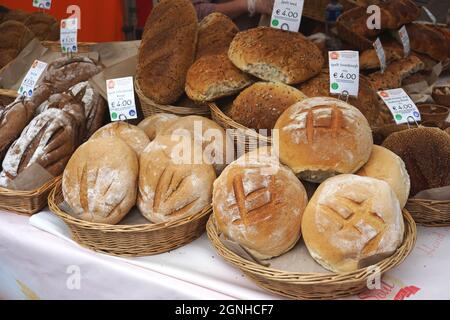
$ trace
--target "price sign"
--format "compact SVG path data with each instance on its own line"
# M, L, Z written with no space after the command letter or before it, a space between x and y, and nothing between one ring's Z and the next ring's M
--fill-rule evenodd
M60 36L61 48L63 53L76 52L78 51L77 43L77 39L78 19L76 18L67 19L61 20Z
M387 67L386 57L384 49L380 39L378 37L377 39L373 45L375 49L380 62L380 64L381 72L384 73Z
M409 36L407 30L405 26L403 26L399 31L399 33L400 39L403 45L405 58L406 57L409 56L411 51L410 42Z
M275 0L271 20L271 27L275 28L294 32L298 32L300 25L303 10L304 0Z
M52 1L50 0L33 0L33 7L47 9L48 11L51 7Z
M330 51L329 54L330 86L330 92L333 94L341 94L345 92L352 96L358 96L359 88L359 51Z
M40 60L35 60L23 80L20 87L19 88L18 93L23 96L30 97L33 95L34 89L37 83L43 72L46 68L47 67L47 63L39 61Z
M396 124L401 124L421 121L421 116L419 111L417 107L411 99L403 89L399 88L400 89L395 89L383 91L378 92L378 94L383 100L393 115L395 120Z
M423 6L422 7L423 9L430 19L433 24L436 24L437 22L437 20L435 16L427 7Z
M106 81L108 103L110 112L110 116L112 121L118 121L132 119L136 119L137 117L133 81L133 77L126 77L124 78L111 79Z

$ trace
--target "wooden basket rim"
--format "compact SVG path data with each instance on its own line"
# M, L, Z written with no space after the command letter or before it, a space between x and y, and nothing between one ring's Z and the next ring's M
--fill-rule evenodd
M68 224L73 225L85 229L95 230L108 233L121 232L119 233L128 232L148 232L157 231L170 228L179 227L200 219L212 212L212 207L211 205L205 208L201 211L191 216L167 222L154 224L150 222L148 224L128 225L114 225L90 222L75 218L62 210L56 202L56 193L62 189L62 180L59 180L51 191L48 197L48 204L51 211L64 220Z
M0 187L0 195L3 196L8 196L13 197L11 196L22 197L34 197L44 192L55 185L61 180L61 175L50 180L38 188L33 190L25 191L16 190L8 189Z
M288 282L294 284L304 285L333 283L338 284L364 279L373 274L368 271L368 267L359 269L351 272L322 274L320 273L306 273L285 271L263 266L251 261L244 259L224 246L220 242L215 221L214 214L212 214L207 223L207 234L212 244L216 249L220 247L219 253L226 261L236 266L242 270L262 277L280 282ZM411 252L415 244L417 235L416 225L410 213L405 209L403 209L403 215L405 223L405 229L404 238L402 244L393 255L369 267L380 267L382 274L403 262Z
M4 89L0 88L0 94L1 96L5 96L11 98L17 98L19 94L18 93L16 90L8 89Z

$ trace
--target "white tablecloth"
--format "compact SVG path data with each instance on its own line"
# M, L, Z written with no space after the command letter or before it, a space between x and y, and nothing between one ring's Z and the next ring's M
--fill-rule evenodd
M48 211L44 211L30 218L0 211L0 298L83 299L273 299L280 298L263 291L246 278L239 270L227 264L216 253L205 235L185 247L161 255L137 258L117 258L93 252L79 246L71 240L68 230L62 221ZM450 281L450 228L420 228L416 247L413 252L402 265L389 272L383 277L381 289L366 292L352 299L450 299L450 292L447 287Z

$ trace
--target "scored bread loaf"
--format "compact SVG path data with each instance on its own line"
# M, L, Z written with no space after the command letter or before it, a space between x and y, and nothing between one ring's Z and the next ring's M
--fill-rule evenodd
M312 257L325 268L333 272L349 272L375 264L393 254L403 241L404 229L404 223L399 202L391 187L384 181L372 178L346 174L330 178L321 184L310 201L304 213L302 223L302 232L305 243Z
M62 173L66 164L77 146L77 133L75 129L76 125L73 117L65 111L58 109L48 109L33 119L23 131L21 135L10 147L3 161L3 170L0 175L0 186L6 187L21 173L30 166L34 164L40 165L55 177Z
M257 82L239 94L228 113L232 119L248 128L258 130L265 129L270 130L274 128L276 122L282 113L289 107L295 103L308 97L300 91L283 83Z
M259 78L267 81L280 82L288 84L296 84L305 81L319 73L324 63L324 59L320 50L315 44L299 33L290 32L267 27L261 27L237 33L230 46L228 54L229 58L238 68Z
M189 69L187 74L185 90L188 96L195 101L208 102L216 100L223 97L234 95L250 85L253 81L251 77L233 65L226 53L215 55L207 55L197 60Z
M137 188L137 183L139 168L138 158L134 151L124 142L120 139L115 137L105 137L94 140L90 140L78 148L69 161L63 175L62 188L64 199L73 211L75 217L86 221L107 224L117 224L130 210L136 204Z
M146 23L139 53L136 80L144 95L159 104L167 105L175 102L184 92L186 76L188 70L194 60L197 42L198 25L196 12L190 0L161 0L153 9Z
M189 157L189 161L183 162L179 160L173 151L177 144L173 142L169 136L158 136L154 141L150 143L140 157L140 170L139 181L138 206L143 216L154 223L159 223L176 220L190 216L200 212L211 204L212 189L213 183L216 177L213 167L207 164L194 164L193 158Z
M410 179L403 160L394 153L383 147L374 145L369 161L356 173L357 175L370 177L382 180L388 183L394 191L400 203L401 209L405 206L409 196L410 188Z
M108 137L117 137L121 139L131 147L137 154L137 155L141 154L150 142L149 138L143 130L136 126L126 123L127 122L118 121L106 125L95 132L91 137L92 140L99 138Z
M239 31L238 27L235 24L228 16L218 12L214 12L203 18L199 25L198 34L198 42L197 46L196 59L200 58L207 55L214 55L228 52L229 46L234 37Z
M301 224L302 216L308 200L304 186L290 170L279 163L278 158L267 148L261 148L243 156L228 166L214 183L213 200L214 215L220 231L228 238L238 243L254 256L259 259L267 259L281 255L294 247L301 235Z
M177 115L166 113L159 113L145 119L138 124L138 127L142 129L147 135L151 141L155 139L157 135L161 133L166 127L172 124L175 120L179 118Z
M275 128L279 130L279 142L280 158L283 163L288 166L303 179L312 182L323 182L326 178L343 173L354 173L368 161L372 150L373 142L372 133L367 120L358 109L338 99L326 97L308 98L297 103L286 110L277 121Z

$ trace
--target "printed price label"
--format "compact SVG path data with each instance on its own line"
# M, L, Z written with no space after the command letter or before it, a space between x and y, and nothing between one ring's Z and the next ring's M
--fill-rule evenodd
M50 0L33 0L33 7L41 8L49 10L51 7L52 1Z
M63 53L67 53L72 52L74 53L78 51L77 43L77 39L78 19L76 18L67 19L61 20L60 36L61 48Z
M36 84L47 66L47 63L39 61L40 60L35 60L24 78L18 91L19 94L27 97L31 97L33 94Z
M111 79L106 81L108 103L110 112L110 116L112 121L119 121L131 119L136 119L137 115L133 82L133 77L126 77L124 78Z
M304 0L275 0L271 20L271 27L275 28L294 32L298 32L300 25L303 9L304 4Z
M419 111L417 107L411 99L403 89L399 88L400 89L395 89L377 92L382 99L393 115L396 124L412 123L416 122L421 121L421 116Z
M377 39L373 45L375 49L380 62L380 65L381 73L384 73L387 67L386 57L384 49L380 39L378 37Z
M427 7L423 6L422 7L423 9L430 19L433 24L436 24L437 22L437 20L435 16Z
M400 39L403 45L404 53L405 57L409 56L411 51L410 42L409 36L407 30L405 26L403 26L399 31L399 33Z
M359 51L330 51L329 54L330 86L330 92L333 94L341 94L345 92L352 96L358 96L359 88Z

